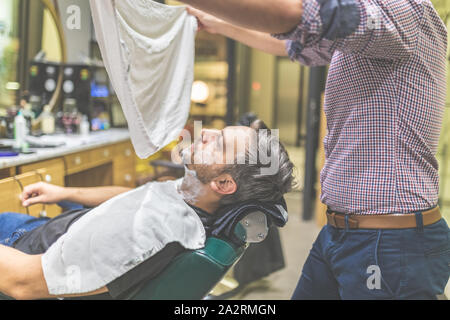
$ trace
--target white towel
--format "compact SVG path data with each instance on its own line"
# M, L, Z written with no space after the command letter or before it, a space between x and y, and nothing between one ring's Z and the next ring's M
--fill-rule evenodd
M105 65L128 122L131 138L137 155L141 158L147 158L178 138L187 121L190 109L195 51L195 35L197 28L197 19L187 14L184 6L169 6L149 0L90 0L96 34Z
M103 287L132 269L161 250L169 243L178 242L187 249L194 250L204 247L206 239L204 227L196 212L186 203L177 191L182 180L163 182L153 182L127 193L115 197L89 212L78 220L69 228L68 232L58 239L42 257L43 272L50 294L57 295L81 294L95 291Z

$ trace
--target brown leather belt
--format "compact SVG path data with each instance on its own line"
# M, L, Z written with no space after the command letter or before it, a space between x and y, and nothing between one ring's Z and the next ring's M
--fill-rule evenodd
M348 215L348 225L349 229L400 229L415 228L417 227L416 220L416 216L413 212L412 214L399 214L377 215ZM346 215L344 214L333 212L329 210L327 213L328 224L334 227L343 229L346 228ZM423 220L423 225L426 226L439 221L442 217L438 206L430 210L422 212Z

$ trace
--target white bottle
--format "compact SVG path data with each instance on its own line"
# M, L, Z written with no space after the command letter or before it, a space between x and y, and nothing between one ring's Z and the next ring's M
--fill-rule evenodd
M50 106L46 105L42 114L41 115L41 127L42 133L47 134L53 134L55 131L55 119L52 113L51 112Z
M21 110L20 110L14 120L14 137L15 141L14 143L14 147L21 150L25 145L26 141L27 127L26 120L23 115Z
M85 115L83 115L82 120L80 124L80 134L83 136L88 136L90 132L90 124L87 116Z

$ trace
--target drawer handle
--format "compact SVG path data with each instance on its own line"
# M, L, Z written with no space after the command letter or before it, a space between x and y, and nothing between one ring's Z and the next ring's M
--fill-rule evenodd
M127 182L131 182L132 178L133 177L129 174L126 174L125 177L125 181Z
M103 154L105 158L106 157L109 157L110 155L110 154L109 150L104 150Z
M81 159L78 155L74 160L74 162L76 165L80 165L81 163Z
M126 157L130 157L132 154L131 150L130 149L126 149L125 151L125 155Z
M45 176L45 180L48 184L49 183L52 181L52 176L48 174L46 175Z

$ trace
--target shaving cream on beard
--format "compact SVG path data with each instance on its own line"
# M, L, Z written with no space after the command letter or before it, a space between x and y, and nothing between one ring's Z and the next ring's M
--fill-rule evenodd
M190 170L186 165L185 170L185 175L181 184L179 187L178 191L186 202L193 204L197 203L199 197L204 194L203 186L204 187L203 183L199 180L197 176L197 172L193 170Z
M204 186L202 182L198 179L197 172L188 168L187 165L189 150L189 148L185 148L181 153L182 158L185 165L185 175L181 183L178 188L178 192L183 198L187 202L193 204L197 203L199 197L204 194L204 189L203 191Z

